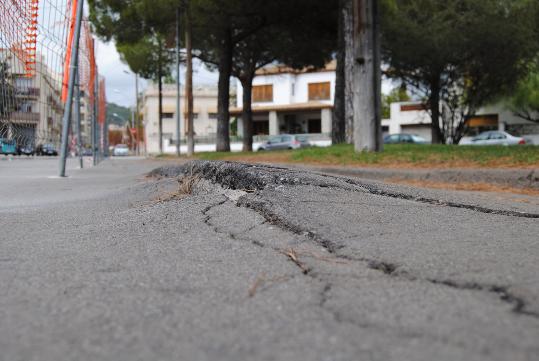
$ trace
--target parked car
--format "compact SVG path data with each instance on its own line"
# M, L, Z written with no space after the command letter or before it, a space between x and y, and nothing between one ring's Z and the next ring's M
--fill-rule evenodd
M115 156L125 156L129 155L129 150L127 145L123 144L119 144L114 147L113 154Z
M40 156L45 156L43 155L52 156L57 156L58 152L53 143L47 143L45 144L41 144L37 146L36 150L36 154Z
M402 133L398 134L394 134L385 136L383 140L385 145L386 144L427 144L428 142L427 140L417 135L411 134Z
M263 143L258 147L258 151L274 150L291 149L295 149L304 148L310 146L308 139L305 135L297 135L281 134L283 135L270 136L267 141Z
M17 148L16 141L12 139L0 138L0 154L12 155L16 155L17 153Z
M25 144L27 145L20 146L17 151L18 155L22 155L31 156L35 154L35 150L34 146L30 144Z
M506 132L502 131L485 131L474 137L470 139L462 139L459 143L459 145L521 145L527 144L526 143L525 139L521 137L517 137L513 136Z
M91 148L84 148L81 150L82 156L93 156L93 152Z

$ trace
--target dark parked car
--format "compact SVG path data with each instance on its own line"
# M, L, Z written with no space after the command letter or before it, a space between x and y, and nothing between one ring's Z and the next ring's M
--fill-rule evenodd
M35 150L34 146L30 144L28 144L18 147L18 155L22 155L31 156L35 154Z
M46 144L39 144L36 150L36 154L41 156L45 155L52 156L57 156L58 152L54 145L50 143L46 143Z
M258 147L258 151L271 150L293 149L297 149L307 147L310 145L307 137L303 135L297 135L281 134L283 135L270 136L267 141L263 143Z
M421 137L416 135L410 134L400 133L402 134L396 134L388 135L384 137L384 144L428 144L427 140Z

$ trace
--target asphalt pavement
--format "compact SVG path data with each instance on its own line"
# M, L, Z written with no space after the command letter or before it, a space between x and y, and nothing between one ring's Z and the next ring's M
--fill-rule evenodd
M74 162L68 164L69 178L56 178L57 159L32 159L0 163L0 360L346 360L538 360L539 354L539 204L528 196L525 201L481 193L432 191L282 168L218 162L196 162L180 165L150 160L125 158L108 160L96 167L77 169Z

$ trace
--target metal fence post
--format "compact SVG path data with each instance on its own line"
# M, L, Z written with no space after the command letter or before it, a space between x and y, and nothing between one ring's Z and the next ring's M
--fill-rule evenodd
M180 84L180 7L178 6L176 10L176 69L177 73L176 86L177 90L176 101L176 140L177 138L176 150L177 156L180 156L180 146L181 148L180 139L180 104L181 89Z
M78 154L79 160L79 165L82 170L83 166L82 145L81 132L81 128L80 95L80 78L79 73L77 70L76 75L76 80L74 110L74 123L76 127L75 131L76 131L77 142L76 143L76 149ZM76 69L78 70L78 64Z
M93 165L96 166L97 164L97 130L98 108L98 89L99 91L98 80L99 78L97 72L95 75L96 78L94 84L94 98L92 122L92 145L93 161Z
M75 72L77 72L79 44L81 26L83 10L83 0L78 0L75 24L75 29L73 39L71 59L70 59L68 91L63 117L62 126L62 136L59 177L65 177L66 162L68 146L69 128L72 108L75 78Z

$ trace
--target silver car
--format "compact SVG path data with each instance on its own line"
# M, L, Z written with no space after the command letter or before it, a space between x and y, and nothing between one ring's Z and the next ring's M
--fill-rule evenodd
M295 149L304 148L310 146L308 139L305 135L298 135L280 134L282 135L270 136L267 141L263 143L258 147L258 151L277 150L291 149Z
M525 138L517 137L513 136L503 131L487 131L483 132L469 140L462 140L459 145L516 145L521 145L526 144Z
M125 156L129 155L129 149L127 145L123 144L119 144L114 147L113 154L115 156Z

